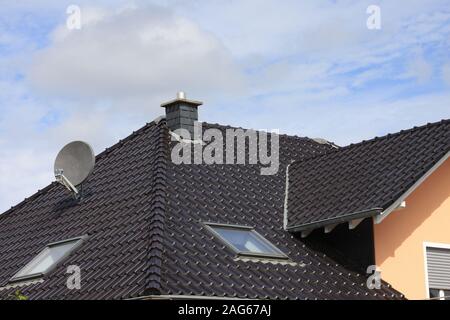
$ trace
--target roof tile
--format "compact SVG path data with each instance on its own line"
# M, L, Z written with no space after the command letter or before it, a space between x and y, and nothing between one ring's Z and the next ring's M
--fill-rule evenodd
M373 210L372 216L386 209L404 193L442 158L450 151L450 120L443 121L419 127L341 148L325 154L296 161L289 167L288 222L288 227L297 230L307 229L314 225L318 225L323 221L330 223L339 219L350 220L355 217L344 218L348 215Z

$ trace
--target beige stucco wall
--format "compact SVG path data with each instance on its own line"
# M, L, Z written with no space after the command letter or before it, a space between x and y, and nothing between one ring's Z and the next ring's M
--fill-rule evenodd
M442 243L450 245L450 159L443 164L406 199L406 208L393 212L379 224L374 225L375 251L376 263L381 269L381 277L399 290L409 299L422 299L427 298L424 258L424 242Z

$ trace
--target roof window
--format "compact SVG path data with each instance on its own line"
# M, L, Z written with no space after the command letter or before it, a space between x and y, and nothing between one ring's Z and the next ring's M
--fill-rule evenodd
M244 226L238 226L208 223L207 226L212 233L232 249L239 255L264 257L281 258L286 259L287 257L285 254L252 228Z
M34 278L41 277L50 271L60 262L70 254L77 247L81 244L85 237L76 238L62 241L49 244L34 258L17 273L10 281L17 281Z

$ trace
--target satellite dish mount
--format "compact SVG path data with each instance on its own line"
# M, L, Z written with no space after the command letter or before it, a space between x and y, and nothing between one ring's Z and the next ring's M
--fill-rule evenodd
M65 177L63 173L65 171L62 169L55 169L55 177L57 182L63 185L70 191L73 193L75 198L78 199L80 198L80 191Z
M54 173L57 182L65 186L73 195L75 199L81 199L82 184L87 178L93 170L95 163L95 156L93 150L89 144L81 141L75 141L68 144L60 150L56 158L54 166Z

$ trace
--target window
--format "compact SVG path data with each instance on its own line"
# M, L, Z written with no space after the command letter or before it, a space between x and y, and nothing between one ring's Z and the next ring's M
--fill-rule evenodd
M11 280L14 281L22 280L32 278L40 277L44 275L50 271L62 260L66 257L77 247L81 244L85 237L80 238L72 239L50 244L45 247L41 252L19 271Z
M287 258L287 256L252 228L248 227L214 224L207 224L207 225L214 235L220 239L240 255L260 256L282 258Z
M427 280L429 291L429 296L431 299L450 300L450 246L438 245L440 244L432 245L425 245L426 251L426 262Z

